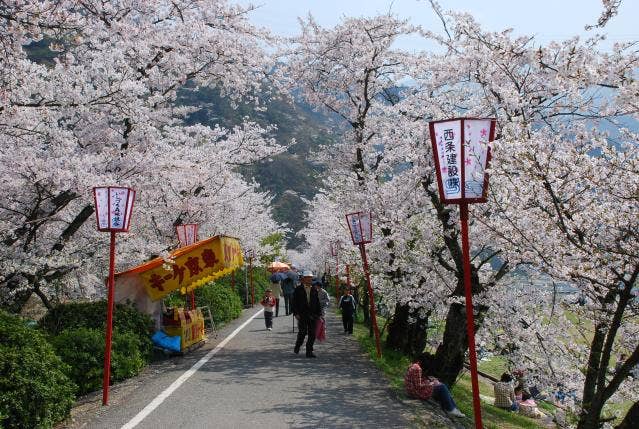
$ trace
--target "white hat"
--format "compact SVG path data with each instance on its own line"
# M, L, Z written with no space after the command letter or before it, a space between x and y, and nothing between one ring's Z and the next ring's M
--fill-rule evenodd
M313 272L309 270L306 270L302 272L301 277L314 277L314 276Z

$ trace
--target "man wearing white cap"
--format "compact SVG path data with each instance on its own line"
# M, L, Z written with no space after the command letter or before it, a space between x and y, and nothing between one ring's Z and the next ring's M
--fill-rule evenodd
M308 336L306 343L306 358L313 358L317 357L313 353L313 347L315 339L315 331L316 321L321 317L321 308L317 291L312 285L313 273L307 270L302 272L301 279L302 284L295 289L292 302L293 315L298 321L298 334L294 350L294 353L298 354L306 336Z

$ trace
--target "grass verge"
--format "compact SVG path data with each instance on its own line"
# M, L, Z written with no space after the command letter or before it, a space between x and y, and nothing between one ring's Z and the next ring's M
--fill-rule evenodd
M365 352L367 352L373 362L386 376L391 386L400 396L405 396L403 378L406 370L411 362L409 358L400 352L384 348L385 336L381 340L382 344L382 358L377 357L374 335L369 337L369 328L357 320L354 326L354 335ZM486 429L529 429L544 428L540 421L528 418L521 415L500 409L482 401L482 419ZM453 396L460 410L469 417L460 422L469 429L475 426L472 419L473 412L472 391L471 382L469 374L464 374L452 389ZM493 396L492 383L480 380L480 395ZM499 367L499 363L494 363L495 367ZM384 323L378 319L378 323Z

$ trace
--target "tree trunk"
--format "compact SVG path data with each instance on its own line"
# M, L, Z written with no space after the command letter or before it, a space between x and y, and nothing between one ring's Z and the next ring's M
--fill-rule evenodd
M428 318L415 317L415 322L411 323L409 320L411 315L409 306L397 304L395 310L394 316L388 326L388 334L386 343L388 347L402 352L415 359L419 354L423 352L426 342L426 330L428 322Z
M624 419L620 424L615 427L615 429L631 429L636 428L636 425L639 420L639 402L635 402L629 410Z
M602 426L601 419L601 412L605 401L597 400L593 400L590 404L590 408L583 408L583 411L577 426L577 429L598 429Z
M444 383L451 387L455 384L458 375L463 368L465 355L468 345L466 330L466 319L465 306L458 303L452 303L447 314L445 329L442 342L437 349L435 356L435 375Z

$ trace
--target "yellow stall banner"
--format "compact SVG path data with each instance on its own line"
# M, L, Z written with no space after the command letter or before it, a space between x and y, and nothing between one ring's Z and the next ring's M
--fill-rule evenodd
M243 253L238 239L226 236L217 236L177 249L170 254L170 262L162 258L158 258L122 273L118 273L118 276L129 274L137 274L148 296L154 301L159 300L174 290L180 290L185 293L214 280L229 274L243 265Z

